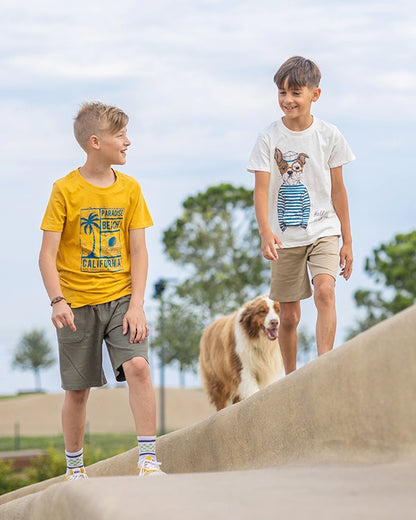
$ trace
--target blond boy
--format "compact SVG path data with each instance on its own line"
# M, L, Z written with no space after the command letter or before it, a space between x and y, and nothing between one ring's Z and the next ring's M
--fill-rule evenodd
M155 397L148 362L148 341L149 329L143 307L148 265L148 255L145 238L145 228L153 224L139 184L136 180L112 168L112 165L125 165L127 149L131 144L127 136L128 116L120 109L100 103L84 103L74 121L74 135L86 154L86 163L54 183L51 196L42 222L43 238L39 259L40 272L52 306L52 321L57 330L62 387L65 391L62 419L67 465L66 481L87 478L83 461L83 445L87 401L91 387L103 386L106 382L102 367L102 345L105 341L117 381L127 381L129 389L129 401L135 423L139 447L139 475L154 475L162 473L155 455L156 429Z

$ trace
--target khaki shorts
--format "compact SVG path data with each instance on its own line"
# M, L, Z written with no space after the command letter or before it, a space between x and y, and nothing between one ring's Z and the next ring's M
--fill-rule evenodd
M88 388L101 386L107 383L102 366L102 357L103 341L105 341L117 382L126 380L122 364L136 356L143 357L148 361L148 342L129 344L129 333L123 336L122 327L122 321L129 305L130 296L125 296L119 299L103 304L81 307L73 309L77 331L73 332L69 327L57 330L62 388L66 390L80 390Z
M279 260L271 263L271 281L270 298L276 301L283 302L293 302L308 298L312 295L312 289L310 279L308 273L308 267L312 281L315 276L319 274L329 274L336 280L339 263L339 236L329 236L320 238L313 244L306 246L296 247L278 250Z

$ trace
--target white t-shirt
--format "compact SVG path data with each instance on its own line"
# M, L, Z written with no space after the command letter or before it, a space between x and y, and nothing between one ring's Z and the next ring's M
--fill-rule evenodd
M275 121L260 134L251 154L247 167L248 172L263 171L270 173L268 210L271 229L281 240L285 247L293 247L313 244L319 237L341 235L340 223L334 209L331 197L331 183L330 168L341 166L355 159L350 147L338 129L333 125L314 117L312 125L304 131L290 131L281 120Z

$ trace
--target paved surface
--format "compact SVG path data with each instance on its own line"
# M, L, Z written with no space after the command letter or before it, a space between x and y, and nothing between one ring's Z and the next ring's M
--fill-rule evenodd
M253 520L304 520L308 519L331 520L414 520L416 509L416 464L396 463L391 465L363 466L340 466L288 467L232 472L174 475L150 479L140 479L136 477L103 477L81 482L55 484L32 499L26 497L13 506L12 502L0 508L0 518L6 520L79 520L101 520L150 518L154 520L178 519L185 520ZM74 513L74 506L80 511L78 515Z
M56 520L74 518L73 502L79 506L79 518L103 520L117 515L131 520L147 513L154 518L186 519L225 518L266 520L271 519L353 519L404 520L416 518L416 307L412 307L370 330L251 397L198 423L158 439L157 450L167 476L159 479L139 479L136 475L137 449L90 466L88 472L91 478L85 482L63 483L57 478L0 497L0 520Z

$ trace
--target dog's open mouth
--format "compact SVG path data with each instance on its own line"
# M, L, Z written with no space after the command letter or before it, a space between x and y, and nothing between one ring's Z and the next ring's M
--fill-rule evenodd
M262 328L267 337L270 341L273 341L277 339L279 331L278 328L267 328L263 326L262 327Z

